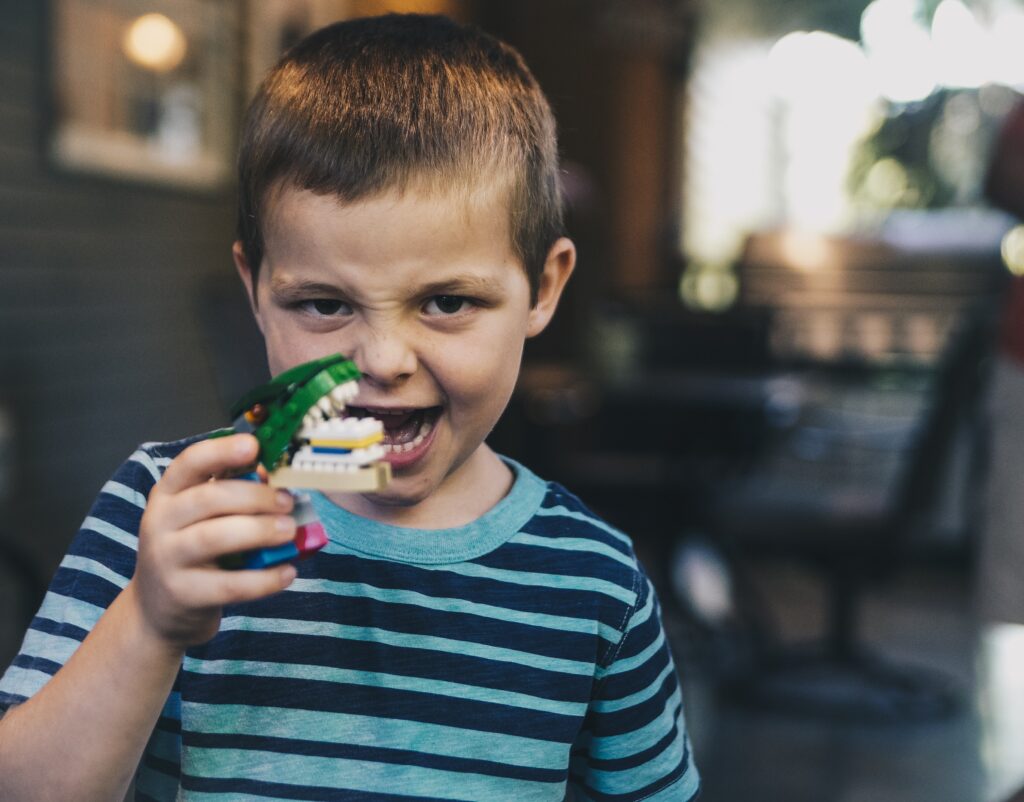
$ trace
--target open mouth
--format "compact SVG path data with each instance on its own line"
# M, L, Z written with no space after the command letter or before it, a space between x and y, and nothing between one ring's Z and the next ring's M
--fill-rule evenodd
M297 447L292 456L291 467L297 470L330 472L353 471L382 458L386 451L384 444L385 426L378 418L356 414L354 409L347 407L347 402L355 396L357 389L355 381L334 388L329 394L322 397L303 419L303 424L296 437Z
M349 407L350 414L363 420L379 420L383 427L383 436L381 446L385 455L411 455L421 448L428 444L442 410L440 406L408 409L397 409L362 407Z

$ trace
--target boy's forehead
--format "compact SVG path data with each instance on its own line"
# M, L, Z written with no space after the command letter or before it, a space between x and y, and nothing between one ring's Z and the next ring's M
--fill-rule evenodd
M360 198L349 200L331 192L319 192L288 184L273 187L266 195L261 215L263 225L265 250L273 250L275 245L314 247L328 239L333 229L362 232L358 227L364 223L380 230L382 246L387 243L387 230L409 236L416 233L449 243L485 234L490 245L500 242L513 250L510 192L506 183L500 180L487 184L459 185L448 187L422 182L411 183L404 188L391 188Z
M478 187L470 191L441 192L419 187L401 192L393 190L352 201L291 186L279 188L264 208L264 268L261 273L275 288L313 283L333 272L334 266L421 265L424 276L414 272L408 275L418 284L438 277L440 272L453 276L486 273L486 267L525 270L513 246L507 194L502 187Z

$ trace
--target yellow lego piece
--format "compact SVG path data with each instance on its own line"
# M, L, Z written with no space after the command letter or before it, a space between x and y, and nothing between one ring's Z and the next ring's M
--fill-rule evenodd
M383 432L378 432L359 439L340 439L320 438L310 439L308 444L312 447L337 448L341 448L353 450L370 446L383 440Z

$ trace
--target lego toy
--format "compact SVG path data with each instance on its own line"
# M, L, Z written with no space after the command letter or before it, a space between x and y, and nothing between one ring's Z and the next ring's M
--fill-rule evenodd
M266 469L270 486L290 489L296 499L293 513L298 527L293 542L275 548L255 550L220 560L224 568L261 568L307 556L326 545L327 537L307 495L294 489L310 489L338 492L369 492L383 488L391 479L390 465L383 461L383 422L373 418L344 417L346 405L355 395L360 374L354 363L339 354L301 364L248 393L232 408L233 427L217 431L214 437L246 432L255 435L260 445L258 463ZM256 472L248 472L243 478L258 480Z

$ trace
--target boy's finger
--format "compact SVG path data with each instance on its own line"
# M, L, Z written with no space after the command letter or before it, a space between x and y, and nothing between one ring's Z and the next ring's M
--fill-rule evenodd
M176 530L213 518L230 515L249 515L291 512L295 500L288 491L274 489L265 484L244 480L221 479L212 482L208 481L182 490L166 501L161 512L161 525L167 529Z
M233 515L200 522L183 530L176 535L177 545L180 550L180 565L198 566L212 563L222 556L253 549L277 546L290 542L295 536L296 524L295 519L287 515Z
M226 571L215 569L201 569L205 574L203 583L197 583L195 605L203 607L218 607L255 600L280 591L289 586L297 574L295 566L291 564L285 564L264 569L251 570Z
M251 434L237 434L231 436L215 438L201 441L190 446L180 453L168 466L159 484L162 492L173 494L206 481L213 477L252 465L256 460L258 453L258 442Z

